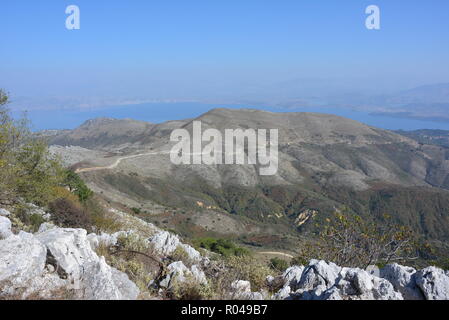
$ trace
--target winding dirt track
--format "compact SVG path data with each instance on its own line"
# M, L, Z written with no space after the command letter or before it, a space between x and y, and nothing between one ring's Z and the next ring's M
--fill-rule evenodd
M277 255L292 259L295 258L292 255L280 252L259 252L257 253L262 254Z
M162 151L164 152L158 152L146 153L128 156L118 158L114 163L108 166L99 167L81 168L76 170L75 172L78 173L95 171L102 170L110 170L115 168L124 160L131 159L139 157L153 155L170 154L170 152L166 151Z
M170 154L172 152L168 151L163 151L159 152L156 152L146 153L134 155L126 156L118 158L114 163L108 166L94 167L84 168L80 168L75 170L76 173L89 172L103 170L110 170L115 168L124 160L126 160L145 156L156 155ZM189 156L196 155L202 155L205 153L190 153Z

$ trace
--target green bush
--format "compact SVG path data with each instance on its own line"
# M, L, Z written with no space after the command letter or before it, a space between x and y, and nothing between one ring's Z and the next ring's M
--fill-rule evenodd
M286 270L289 266L289 263L286 261L282 259L275 257L270 260L269 265L273 270L282 272Z
M12 118L6 105L8 102L8 96L0 89L0 200L15 201L19 198L43 206L54 200L54 191L57 186L62 186L64 177L63 169L59 161L54 156L49 153L47 145L44 141L35 137L29 128L28 121L24 118L17 120Z
M229 240L224 239L206 238L195 239L194 244L198 247L203 248L226 257L235 256L244 256L249 254L249 250L237 246Z
M92 190L89 189L84 182L80 177L78 177L80 176L71 170L67 170L65 173L65 178L64 183L70 190L70 191L78 196L80 202L86 202L93 194Z

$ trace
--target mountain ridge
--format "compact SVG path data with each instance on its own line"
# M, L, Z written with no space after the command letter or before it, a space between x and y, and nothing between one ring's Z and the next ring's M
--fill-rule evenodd
M358 214L367 218L381 219L388 209L399 222L411 225L421 233L435 239L449 237L449 218L444 208L449 205L449 148L421 143L394 132L376 128L347 118L317 113L277 113L248 109L240 110L221 108L211 110L194 119L178 120L151 125L131 136L115 125L110 137L95 136L91 148L113 153L108 157L92 157L85 163L81 162L76 168L96 167L101 170L85 170L82 175L92 189L110 200L141 209L150 221L157 221L179 229L190 237L196 232L207 232L240 236L245 233L236 226L245 221L250 234L265 233L277 236L299 232L315 232L315 224L319 224L338 207L348 206ZM201 121L203 129L214 128L222 132L226 129L279 129L279 169L276 175L268 177L259 176L257 166L251 165L172 165L168 154L174 143L169 140L172 130L182 128L191 132L194 121ZM176 213L167 215L167 211L187 211L186 217ZM72 139L71 143L82 145L89 141ZM226 222L222 226L211 223L219 218ZM304 223L294 224L304 216L308 217ZM305 212L319 212L309 217ZM62 148L60 152L70 152L68 148ZM425 209L427 218L421 218ZM421 197L424 193L431 201ZM59 142L57 137L52 143Z

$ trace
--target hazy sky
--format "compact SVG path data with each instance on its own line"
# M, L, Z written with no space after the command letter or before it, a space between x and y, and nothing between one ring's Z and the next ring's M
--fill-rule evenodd
M7 89L17 101L26 98L30 108L44 106L51 98L62 105L70 99L80 104L94 101L112 105L115 100L178 99L285 99L301 97L301 88L317 94L332 92L332 88L349 92L387 92L425 84L449 82L449 0L343 0L225 0L203 1L107 0L2 0L0 7L0 87ZM381 30L366 30L365 25L365 8L372 4L379 5L381 12ZM78 5L81 11L81 29L69 31L65 27L66 7L72 4Z

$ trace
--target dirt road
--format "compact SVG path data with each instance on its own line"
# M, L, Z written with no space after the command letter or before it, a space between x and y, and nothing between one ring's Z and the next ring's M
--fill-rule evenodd
M126 156L118 158L114 163L108 166L96 167L84 168L80 168L75 171L77 173L88 172L102 170L110 170L115 168L124 160L131 159L139 157L153 155L169 154L171 153L167 151L164 151L160 152L156 152L146 153L134 155Z

